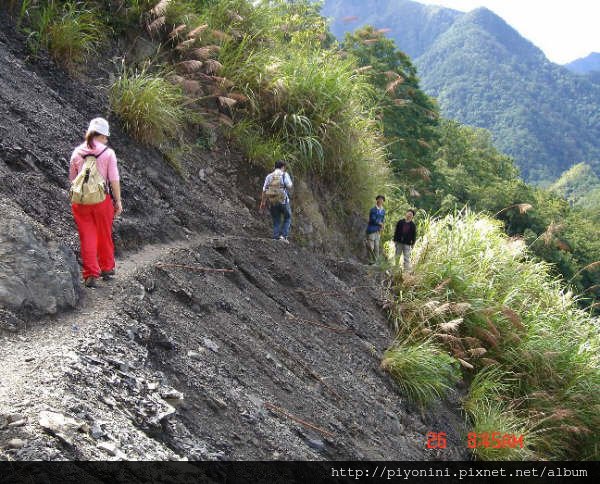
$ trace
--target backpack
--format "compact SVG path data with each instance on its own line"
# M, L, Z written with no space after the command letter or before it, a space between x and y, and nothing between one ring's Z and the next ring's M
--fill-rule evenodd
M271 204L280 204L284 203L286 197L285 176L285 172L281 172L277 173L274 172L271 180L268 186L267 185L266 195Z
M107 148L105 148L100 154L96 155L90 154L83 156L84 162L83 168L72 182L69 194L70 201L74 204L89 205L100 203L105 200L107 189L105 180L101 174L97 171L97 158L102 155Z

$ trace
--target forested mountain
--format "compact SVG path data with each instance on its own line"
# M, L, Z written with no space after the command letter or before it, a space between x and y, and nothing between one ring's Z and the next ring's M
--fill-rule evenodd
M413 1L401 0L325 0L322 11L325 16L330 17L331 21L330 27L333 34L340 39L345 33L366 24L373 25L378 28L389 29L388 36L392 38L400 49L414 59L424 53L438 37L450 27L456 19L462 16L462 12L442 7L422 4Z
M576 73L585 74L592 72L600 72L600 53L594 52L585 57L577 59L565 65L565 67L572 71Z
M550 182L575 163L600 157L600 85L588 77L577 75L547 60L543 53L490 10L481 7L467 14L439 7L426 6L407 0L326 0L323 13L333 19L332 28L336 35L367 23L381 29L390 29L387 35L393 38L399 48L414 57L424 91L438 99L444 115L468 124L490 129L496 144L500 149L514 157L525 179L536 182Z

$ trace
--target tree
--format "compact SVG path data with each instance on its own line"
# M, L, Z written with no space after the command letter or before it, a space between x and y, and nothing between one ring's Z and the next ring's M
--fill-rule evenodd
M365 26L351 34L347 33L342 46L343 50L356 58L361 69L368 75L371 83L376 89L381 111L380 116L383 122L384 130L393 169L405 191L406 198L422 207L431 207L433 194L432 185L436 183L432 178L434 149L438 139L437 127L439 116L437 104L420 89L416 69L407 55L397 49L393 41L385 36L385 32L370 26Z

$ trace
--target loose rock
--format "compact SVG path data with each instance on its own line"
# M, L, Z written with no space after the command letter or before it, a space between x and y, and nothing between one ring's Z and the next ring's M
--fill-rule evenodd
M218 353L219 349L219 346L210 339L206 337L204 338L203 339L203 345L207 348L214 352L214 353Z
M26 442L24 440L17 438L16 438L9 440L7 443L7 447L10 449L19 449L25 446Z
M72 418L56 412L42 411L39 417L39 423L42 428L49 433L57 437L67 444L72 446L74 437L77 431L81 429L85 422L80 422Z

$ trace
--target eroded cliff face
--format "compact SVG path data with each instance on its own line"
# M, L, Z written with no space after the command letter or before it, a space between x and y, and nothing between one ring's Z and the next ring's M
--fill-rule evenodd
M393 339L380 305L381 291L378 275L352 258L340 259L350 245L348 236L327 227L313 199L303 205L294 230L304 225L301 245L294 241L289 245L269 239L269 219L256 211L263 173L251 167L222 141L211 151L194 151L182 159L182 179L156 150L143 148L127 137L114 119L111 138L120 162L125 213L116 223L117 277L93 290L81 289L77 264L78 242L67 199L67 160L91 117L108 114L99 79L74 80L43 59L28 62L21 40L4 17L0 37L0 435L1 459L467 459L461 434L462 420L455 397L424 413L406 403L389 376L379 369L381 355ZM425 449L427 431L447 431L449 448L443 451ZM308 185L300 191L312 198Z

